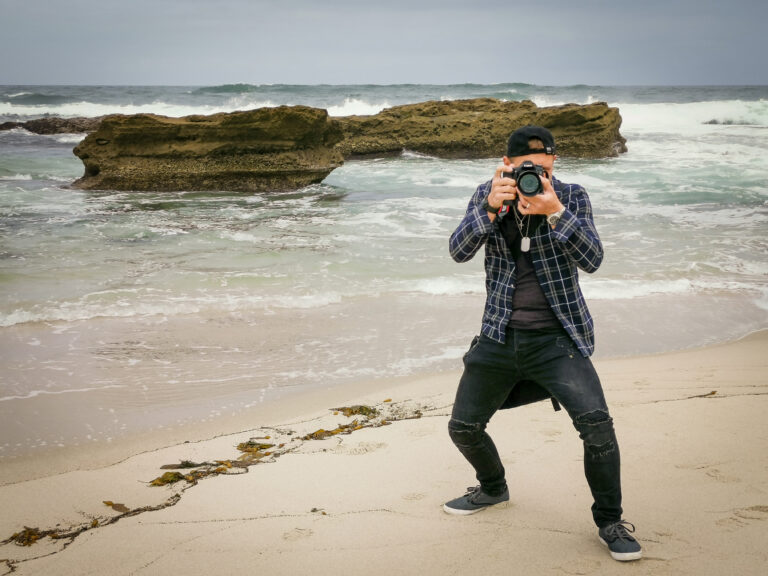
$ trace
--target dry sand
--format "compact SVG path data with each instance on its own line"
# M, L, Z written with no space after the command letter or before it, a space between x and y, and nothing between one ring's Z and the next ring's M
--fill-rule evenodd
M459 374L449 373L402 383L386 392L351 397L342 405L373 404L389 417L421 415L320 440L300 440L303 435L365 418L332 413L335 403L307 411L297 406L293 417L253 423L258 429L141 453L103 468L75 471L0 486L0 538L6 538L26 527L57 531L82 530L76 537L55 539L45 536L29 547L7 541L0 548L0 573L61 575L106 574L310 574L314 576L354 574L616 574L620 570L634 574L761 575L768 573L768 331L734 343L686 352L596 362L615 422L622 452L625 517L636 525L645 559L623 566L612 560L597 539L589 510L590 498L582 470L580 441L567 416L545 402L497 414L489 428L503 457L510 485L511 506L466 517L448 516L441 504L475 483L473 473L447 437L447 421ZM160 466L181 461L238 461L237 444L268 435L276 453L247 468L223 466L227 473L159 488L146 483L164 472Z

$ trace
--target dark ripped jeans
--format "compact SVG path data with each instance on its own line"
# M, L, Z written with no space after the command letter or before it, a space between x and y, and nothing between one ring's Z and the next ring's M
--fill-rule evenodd
M464 356L465 369L458 388L449 428L451 439L475 470L483 490L490 495L498 495L506 489L505 471L493 441L485 430L490 418L502 405L513 387L521 380L532 380L548 391L567 411L583 442L585 474L594 499L592 512L595 523L600 527L621 519L620 455L612 420L609 415L601 384L590 360L582 356L564 330L525 330L507 329L505 344L500 344L481 334Z

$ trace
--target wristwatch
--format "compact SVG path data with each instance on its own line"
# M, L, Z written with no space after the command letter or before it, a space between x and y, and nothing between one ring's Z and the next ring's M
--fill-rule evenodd
M547 222L551 227L555 227L557 225L565 211L565 206L562 209L554 213L547 216Z

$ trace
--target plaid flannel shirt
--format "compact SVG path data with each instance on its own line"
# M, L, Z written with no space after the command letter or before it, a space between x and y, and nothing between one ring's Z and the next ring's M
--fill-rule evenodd
M591 204L585 190L577 184L565 184L553 178L553 188L566 210L554 230L544 220L530 235L533 266L545 296L555 314L582 354L587 358L594 350L594 331L592 319L578 283L578 268L590 273L597 270L603 258L603 248L593 221ZM473 258L481 246L485 243L486 300L482 322L482 334L502 344L505 340L505 331L510 319L516 279L515 259L498 226L498 217L493 223L481 204L491 190L491 180L478 187L470 200L465 216L451 236L449 245L452 258L458 262L466 262Z

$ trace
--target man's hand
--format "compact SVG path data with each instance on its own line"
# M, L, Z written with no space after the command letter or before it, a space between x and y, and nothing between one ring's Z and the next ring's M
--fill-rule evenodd
M564 208L553 188L550 179L541 175L542 189L542 193L532 196L520 195L518 203L518 210L521 215L549 215L557 212Z
M502 177L502 172L511 170L511 167L501 163L497 168L492 183L491 190L487 198L487 202L494 211L488 213L492 222L496 217L496 213L501 207L505 201L512 202L518 197L518 193L515 180L510 178Z

